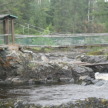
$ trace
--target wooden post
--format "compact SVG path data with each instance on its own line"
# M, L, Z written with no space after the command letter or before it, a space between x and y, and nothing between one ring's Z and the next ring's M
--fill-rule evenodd
M4 34L9 34L9 19L7 18L8 19L4 19L3 24ZM4 36L4 44L9 44L9 36L7 35L8 36Z
M14 31L14 19L11 19L11 28L12 40L12 44L16 43L15 42L15 38Z

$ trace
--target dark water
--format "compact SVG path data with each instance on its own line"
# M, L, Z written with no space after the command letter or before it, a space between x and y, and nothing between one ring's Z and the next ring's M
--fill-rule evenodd
M87 86L75 85L70 84L68 85L61 85L45 86L25 86L13 87L15 88L11 87L4 87L0 89L0 98L3 99L14 98L12 99L23 100L25 102L29 103L45 105L59 105L63 103L66 103L71 101L75 101L79 99L83 100L84 99L90 97L94 97L108 99L108 83L106 82L103 86L99 86L91 85Z

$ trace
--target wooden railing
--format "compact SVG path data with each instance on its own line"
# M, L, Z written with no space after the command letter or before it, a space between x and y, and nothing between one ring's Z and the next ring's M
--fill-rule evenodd
M49 46L59 46L74 45L89 45L106 44L104 45L108 44L108 33L85 33L81 34L62 34L46 35L20 35L16 34L15 37L15 44L31 46L46 46L44 45ZM3 44L5 44L5 40L8 36L9 42L9 44L12 43L12 39L11 34L0 34L0 45Z
M81 34L62 34L46 35L15 35L16 39L16 43L17 43L21 45L34 46L40 46L38 45L42 46L45 45L43 46L47 45L45 46L59 46L74 45L85 45L100 44L108 44L108 33L85 33Z

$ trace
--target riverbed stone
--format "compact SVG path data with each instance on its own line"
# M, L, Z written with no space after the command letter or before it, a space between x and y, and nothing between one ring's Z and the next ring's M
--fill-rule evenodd
M23 101L21 100L17 100L14 104L14 108L24 108Z
M5 79L7 77L6 72L7 71L2 68L0 68L0 79Z
M76 72L78 74L83 74L81 75L85 74L83 75L88 75L94 71L91 69L91 68L83 66L75 65L73 65L72 68L72 70Z
M85 56L81 56L80 59L82 62L94 63L107 62L108 60L108 56L100 55L94 55L96 56L90 55L91 56L87 55L83 55Z
M79 81L81 84L82 85L88 85L93 84L94 79L89 76L85 75L87 76L81 76L79 77Z
M60 78L60 82L64 82L67 83L71 82L71 83L75 81L72 81L72 78Z
M31 79L27 82L31 85L35 84L35 80L33 79Z
M74 84L75 80L74 82L74 78L71 78L69 82L69 83Z
M69 70L64 69L57 64L53 63L55 64L51 63L49 64L44 64L38 65L38 66L35 70L36 75L37 73L36 77L39 76L37 77L41 79L54 80L60 80L60 78L70 78L73 76L71 74L73 73Z
M94 85L99 86L101 86L105 84L107 82L104 80L97 80L99 81L95 81Z
M11 79L13 80L11 80L13 85L17 85L26 84L26 81L25 80L18 77L14 78Z
M92 82L91 78L94 78L94 73L92 69L88 67L76 65L73 65L72 68L72 72L74 79L76 83L84 81L89 82L87 81L91 82L90 81Z

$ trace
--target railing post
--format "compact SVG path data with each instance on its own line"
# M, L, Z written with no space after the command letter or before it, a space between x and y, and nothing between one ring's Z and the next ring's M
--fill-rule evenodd
M11 19L11 28L12 40L12 44L16 43L15 42L15 38L14 29L14 19Z
M7 18L8 19L4 19L3 24L4 34L9 34L9 19ZM8 36L4 36L4 42L5 44L9 44L9 36L7 35Z

